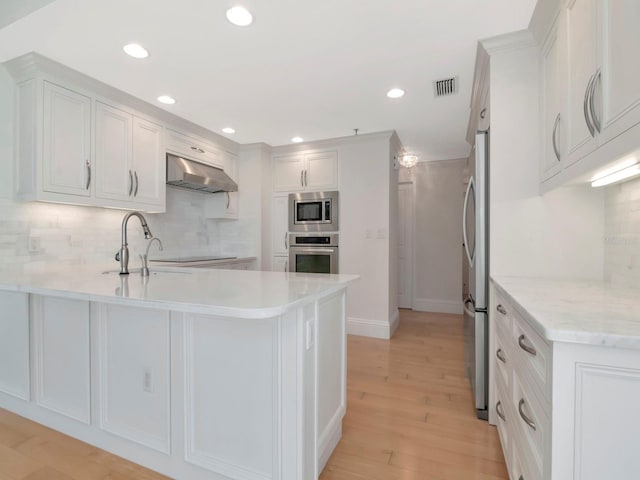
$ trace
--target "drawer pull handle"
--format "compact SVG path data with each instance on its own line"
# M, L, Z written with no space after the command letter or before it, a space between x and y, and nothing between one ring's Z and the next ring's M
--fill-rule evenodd
M534 430L537 430L536 425L534 421L525 414L523 408L525 404L525 401L522 397L519 402L518 408L520 416L527 425Z
M500 304L496 307L496 308L498 312L502 314L502 315L506 315L507 313L505 308Z
M524 334L521 334L518 339L518 343L521 349L534 356L538 355L537 354L537 351L531 346L526 343L525 342L526 338Z
M190 147L190 148L195 151L199 153L203 154L206 152L201 148L193 146Z
M506 364L506 358L504 355L504 353L500 347L496 352L496 357L502 362Z
M501 401L498 401L496 404L496 412L499 417L504 421L506 422L506 418L503 412L502 411L502 406Z

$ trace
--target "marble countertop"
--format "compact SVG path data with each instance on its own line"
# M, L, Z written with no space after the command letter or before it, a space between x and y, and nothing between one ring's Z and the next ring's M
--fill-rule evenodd
M547 340L608 346L624 348L640 349L640 290L611 285L606 282L498 276L491 279L498 292L509 300L520 314Z
M357 279L357 275L335 275L193 268L151 267L151 276L142 278L137 269L127 276L120 276L112 264L43 268L31 271L17 270L0 270L0 290L22 292L100 302L115 303L197 313L245 318L267 318L277 316L302 304L340 290Z

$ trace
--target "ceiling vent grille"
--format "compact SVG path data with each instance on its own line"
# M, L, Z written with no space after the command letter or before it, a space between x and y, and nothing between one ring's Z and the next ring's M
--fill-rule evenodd
M434 81L433 85L434 87L434 93L435 97L441 97L451 95L457 93L457 77L453 77Z

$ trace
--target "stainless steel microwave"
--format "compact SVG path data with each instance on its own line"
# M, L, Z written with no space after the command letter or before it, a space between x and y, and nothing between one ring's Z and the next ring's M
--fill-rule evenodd
M338 201L339 195L338 191L331 191L329 192L313 192L295 193L289 194L289 232L317 232L338 231Z

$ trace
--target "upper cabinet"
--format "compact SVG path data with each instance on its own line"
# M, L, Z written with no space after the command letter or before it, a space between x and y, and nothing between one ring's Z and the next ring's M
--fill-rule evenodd
M177 155L183 155L193 160L220 168L224 168L224 158L222 153L217 149L205 141L176 131L171 129L167 129L166 134L166 138L167 150Z
M239 218L239 192L221 192L213 194L207 194L206 217L214 219L227 219L234 220ZM240 185L239 176L238 160L237 155L226 151L219 154L222 161L221 167L230 178Z
M43 190L47 192L82 196L87 197L91 196L92 169L91 158L91 99L85 96L44 81L43 86L43 95L44 99L43 112L42 144ZM32 90L34 84L30 83L19 88L19 100L25 100L25 94L36 94ZM23 129L29 129L29 125L21 124L21 133L25 133ZM32 120L35 116L29 115Z
M637 49L640 44L640 3L636 0L565 0L562 4L557 20L541 50L543 147L542 182L558 185L601 167L640 148L640 84L637 80L640 75L640 56Z
M162 127L156 124L139 118L127 112L96 101L95 130L96 194L96 198L119 200L126 202L133 208L145 209L146 205L163 205L165 198L165 162L161 144Z
M338 189L338 157L336 151L317 152L274 157L273 162L274 192L317 191Z

